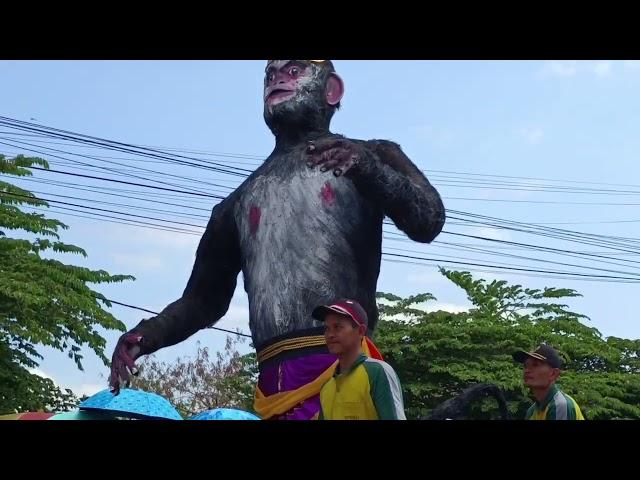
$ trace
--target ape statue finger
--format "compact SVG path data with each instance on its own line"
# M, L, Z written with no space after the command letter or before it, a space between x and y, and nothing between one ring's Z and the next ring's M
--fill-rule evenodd
M333 172L336 177L340 177L341 175L346 174L355 166L358 164L358 158L356 155L352 155L349 159L344 162L337 168Z

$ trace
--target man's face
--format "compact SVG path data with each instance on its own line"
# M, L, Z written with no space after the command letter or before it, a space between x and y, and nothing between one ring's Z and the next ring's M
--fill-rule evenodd
M361 343L364 333L365 326L357 326L349 317L335 313L330 313L325 318L325 339L330 353L339 355L353 351L360 348Z
M560 373L560 369L551 367L548 363L541 360L533 358L527 358L524 364L524 382L527 387L540 389L549 387L556 381Z

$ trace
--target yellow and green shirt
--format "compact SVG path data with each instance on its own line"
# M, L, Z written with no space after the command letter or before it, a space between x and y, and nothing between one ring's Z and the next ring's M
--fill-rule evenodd
M525 420L585 420L578 405L573 398L563 392L554 384L550 389L548 393L542 402L534 402L528 410L525 416Z
M318 418L324 420L406 420L400 383L396 373L390 365L383 361L366 357L362 353L347 372L341 373L337 369L333 376L322 388L320 394L321 409Z

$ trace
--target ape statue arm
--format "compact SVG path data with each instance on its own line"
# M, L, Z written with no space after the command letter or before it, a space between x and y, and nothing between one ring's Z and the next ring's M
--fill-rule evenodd
M237 233L232 208L233 200L231 196L215 206L199 245L192 273L181 298L170 304L158 315L150 319L143 320L135 327L120 338L113 355L111 369L110 384L113 390L119 391L120 380L127 383L129 379L127 368L135 373L135 359L142 355L150 354L164 347L179 343L198 331L214 323L222 317L227 311L236 286L237 276L241 268L241 258Z
M321 171L333 170L334 175L338 177L344 175L352 180L362 195L376 205L380 205L384 213L392 219L398 228L405 232L412 240L427 243L432 241L441 231L445 221L445 209L439 194L422 173L402 151L399 145L385 140L372 140L368 141L352 140L336 135L310 142L307 149L310 159L308 164L311 169L320 166Z
M227 311L235 289L238 275L241 267L239 246L235 224L231 210L223 201L215 207L199 245L192 273L181 298L167 306L156 318L144 320L135 328L144 338L142 354L149 354L161 348L179 343L198 331L218 321Z
M353 181L364 196L381 205L385 214L392 219L396 226L414 241L430 243L441 231L445 221L445 209L439 193L430 183L425 176L394 142L382 140L372 140L365 143L371 157L368 161L358 162L353 177Z

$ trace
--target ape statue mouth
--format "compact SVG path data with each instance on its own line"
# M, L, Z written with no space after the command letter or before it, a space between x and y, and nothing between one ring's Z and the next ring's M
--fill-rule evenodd
M288 100L294 96L296 92L295 90L286 88L279 86L274 86L266 89L265 94L265 102L270 105L274 105Z

